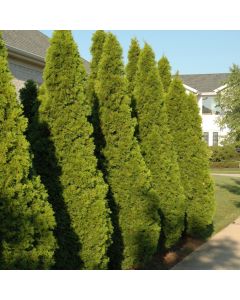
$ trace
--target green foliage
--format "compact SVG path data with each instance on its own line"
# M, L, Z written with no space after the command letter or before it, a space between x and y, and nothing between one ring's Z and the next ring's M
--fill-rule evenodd
M103 30L99 30L94 33L92 37L92 42L91 49L92 58L90 66L90 74L88 78L87 87L87 97L92 108L91 111L90 121L92 124L94 129L93 134L95 146L95 154L98 160L98 166L101 170L102 166L102 161L103 159L101 154L101 150L104 144L104 138L101 131L99 116L99 101L95 91L95 83L97 76L99 62L101 57L102 51L106 36L106 34Z
M217 103L220 107L222 111L219 121L220 126L224 127L226 126L230 129L230 133L228 135L226 139L231 142L240 144L240 67L234 64L230 69L230 74L225 83L228 87L221 92L220 92L216 98Z
M28 127L32 125L37 109L38 111L38 104L36 100L37 98L37 84L32 80L27 80L25 83L23 88L19 91L20 95L20 97L23 107L23 111L25 116L28 120Z
M100 104L100 114L101 128L106 142L103 152L105 159L105 165L107 178L110 188L111 193L116 209L114 212L118 216L119 232L120 236L116 243L122 239L123 245L123 259L121 265L122 269L129 269L137 267L150 259L153 254L156 250L160 231L159 218L157 212L158 199L155 192L152 187L150 172L147 168L141 155L139 146L134 134L136 122L131 116L130 101L126 89L126 83L122 58L122 50L115 36L109 33L104 44L102 56L99 64L98 77L96 84L96 89Z
M40 121L46 125L45 134L48 139L46 143L49 153L43 154L46 159L45 164L51 167L53 173L57 179L47 177L44 181L49 181L48 185L52 195L52 199L58 219L58 228L57 235L63 250L58 256L58 260L64 259L58 263L58 268L78 268L79 266L73 247L82 261L84 269L106 269L108 264L107 250L111 242L112 227L109 216L110 212L107 206L106 196L108 188L103 179L102 175L97 169L97 161L94 155L94 143L91 137L93 130L87 119L91 110L85 95L86 76L83 64L70 31L55 31L51 40L46 59L46 64L43 76L44 84L40 92ZM76 260L73 265L71 255L73 254ZM53 166L51 158L55 157ZM54 192L57 198L54 200ZM76 237L79 242L77 246Z
M211 162L210 165L211 168L217 168L221 169L230 168L240 168L240 162L238 161L219 161L215 162ZM230 171L229 173L231 173Z
M201 118L199 112L197 101L194 95L192 94L187 95L179 76L175 76L170 86L166 101L170 127L174 140L175 148L177 152L181 175L182 183L184 187L187 203L186 202L187 224L187 232L192 235L201 236L205 236L208 234L211 227L215 207L214 192L214 185L209 173L209 168L208 151L206 143L202 140Z
M180 181L180 173L176 153L173 146L173 140L169 129L163 89L158 72L153 51L146 43L140 55L136 80L135 91L136 107L139 130L139 141L141 150L145 161L151 172L155 189L159 196L160 200L159 205L161 210L162 220L162 227L165 239L164 243L166 248L173 246L181 236L184 227L185 203L184 191Z
M158 69L161 81L163 85L164 91L165 93L169 91L168 90L172 80L171 69L170 63L169 62L166 56L163 55L161 59L158 62Z
M132 117L136 117L136 100L133 93L135 85L135 79L137 70L137 66L140 53L141 50L138 42L137 39L133 39L132 38L130 47L128 53L128 65L127 63L126 69L127 87L128 93L131 99L131 103L130 105L132 109ZM136 130L136 135L137 133L137 128Z
M53 230L55 226L55 221L52 208L48 202L48 196L44 187L40 181L40 178L35 176L29 151L29 145L24 135L27 125L27 120L22 116L23 111L21 106L17 99L15 89L11 82L12 77L8 68L7 53L3 40L0 35L0 143L0 244L0 269L49 269L54 263L53 255L56 248L56 242L53 234Z
M131 40L131 43L128 54L128 63L126 67L126 76L128 80L128 91L130 95L132 95L134 90L135 85L135 81L137 69L138 61L140 53L141 50L138 42L135 38Z
M235 144L226 144L222 146L214 146L210 147L211 154L210 161L213 162L232 161L240 161L240 153L237 152Z

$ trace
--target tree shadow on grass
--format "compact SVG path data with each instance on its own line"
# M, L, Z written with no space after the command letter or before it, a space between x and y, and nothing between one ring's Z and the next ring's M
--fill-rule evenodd
M27 130L27 138L29 141L31 146L31 150L33 154L33 166L35 171L41 178L42 183L45 185L49 196L49 201L53 208L56 221L55 235L58 244L58 248L55 253L55 269L81 269L83 264L79 255L81 249L81 245L78 237L71 226L71 219L66 206L63 196L63 188L60 182L61 170L55 152L55 147L53 143L50 139L50 132L47 124L39 121L39 117L38 113L39 103L37 104L35 115Z
M234 183L234 185L227 184L221 185L223 184L218 184L218 186L222 188L227 190L228 191L233 194L238 195L240 196L240 184L240 179L232 178L231 178ZM238 208L240 208L240 198L239 196L239 200L238 201L234 201L234 205Z
M225 189L231 193L238 195L240 195L240 179L232 178L231 179L234 183L233 185L229 184L218 184L218 186L224 189Z

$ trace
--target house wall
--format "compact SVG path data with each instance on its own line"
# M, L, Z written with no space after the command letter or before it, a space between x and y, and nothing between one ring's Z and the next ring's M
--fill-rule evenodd
M42 82L42 74L43 70L40 66L17 59L13 58L9 58L8 60L9 64L9 67L14 77L13 82L16 87L17 91L18 91L24 86L24 82L27 80L31 79L35 81L39 84L43 83Z
M202 114L202 100L203 96L199 95L198 98L198 104L200 112L200 114L202 118L202 128L203 132L208 132L209 134L209 146L212 146L213 144L213 132L218 132L219 142L220 143L228 133L229 131L229 129L227 128L221 129L219 125L218 124L219 115L208 115Z

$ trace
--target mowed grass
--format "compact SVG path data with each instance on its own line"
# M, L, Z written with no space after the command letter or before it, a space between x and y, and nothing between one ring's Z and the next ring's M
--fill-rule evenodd
M211 169L212 174L213 173L222 174L240 174L240 168L213 168L215 169Z
M222 229L231 223L240 216L240 178L234 177L217 176L213 176L216 186L215 190L216 200L216 211L214 219L214 234Z

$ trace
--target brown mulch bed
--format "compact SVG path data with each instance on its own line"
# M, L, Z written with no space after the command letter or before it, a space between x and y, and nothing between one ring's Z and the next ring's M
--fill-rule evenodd
M153 258L143 269L146 270L168 270L170 269L188 255L202 245L205 241L203 240L190 237L185 237L177 246L170 250L163 253L157 253Z

